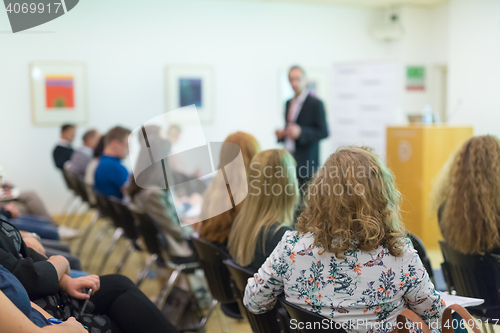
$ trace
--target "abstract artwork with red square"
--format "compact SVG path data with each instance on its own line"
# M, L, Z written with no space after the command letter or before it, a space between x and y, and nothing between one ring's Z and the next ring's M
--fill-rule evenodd
M46 105L47 108L74 108L74 80L73 76L69 75L52 75L45 77Z

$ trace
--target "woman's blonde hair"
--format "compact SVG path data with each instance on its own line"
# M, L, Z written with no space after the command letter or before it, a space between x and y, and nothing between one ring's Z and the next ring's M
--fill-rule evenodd
M400 200L400 192L396 189L393 176L391 172L371 149L363 147L342 147L329 157L312 181L305 198L306 208L299 218L296 227L300 235L310 232L314 234L314 245L321 248L320 253L328 252L333 253L338 257L345 251L351 249L359 249L363 251L373 251L381 245L386 245L391 254L395 256L401 256L403 244L402 239L406 233L399 214Z
M221 214L217 215L202 222L200 230L200 237L211 242L216 242L225 244L229 235L233 221L241 209L243 203L239 203L234 207ZM229 135L224 142L236 144L240 148L247 174L248 173L251 159L260 151L260 146L255 137L250 134L243 132L236 132ZM228 184L226 191L219 191L219 189L207 189L203 204L202 211L209 210L211 205L222 198L227 198L228 192L231 193L231 189ZM221 165L227 164L225 156L233 154L225 154L221 151L220 161Z
M293 220L293 216L299 197L296 174L295 161L291 154L284 150L273 149L261 152L254 157L250 165L249 178L249 191L241 210L234 222L229 236L228 247L231 255L241 266L248 266L254 259L258 238L262 228L264 228L264 237L262 241L263 247L270 227L275 223L279 222L285 225L290 225Z
M445 241L453 248L465 254L487 252L500 245L500 236L498 230L500 226L500 211L499 207L500 191L500 139L490 135L471 138L453 155L443 169L434 189L434 206L438 206L444 203L441 216L440 227Z

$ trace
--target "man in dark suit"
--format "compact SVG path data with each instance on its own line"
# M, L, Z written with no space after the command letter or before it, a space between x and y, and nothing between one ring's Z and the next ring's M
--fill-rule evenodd
M65 163L70 160L74 150L71 145L75 137L76 129L74 125L66 124L61 127L61 135L59 140L56 146L53 151L53 157L56 167L62 170Z
M297 175L300 185L308 181L320 167L319 162L319 141L329 136L328 129L326 120L324 107L322 101L311 95L305 87L306 83L305 74L304 70L298 66L293 66L289 71L289 81L295 93L294 97L287 101L285 116L286 125L285 129L276 131L276 135L279 141L284 141L286 149L292 153L297 162Z

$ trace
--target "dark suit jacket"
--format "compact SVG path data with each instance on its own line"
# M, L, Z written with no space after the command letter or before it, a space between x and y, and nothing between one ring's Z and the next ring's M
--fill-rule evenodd
M58 145L54 148L53 153L53 157L56 167L62 170L65 162L66 162L70 160L74 150L70 147L66 147Z
M324 107L322 101L313 96L308 95L305 100L295 122L301 127L301 134L295 142L295 151L294 156L297 162L297 173L299 180L304 181L310 179L316 170L320 167L319 162L319 141L329 136L327 121L326 120ZM288 100L286 104L285 122L287 122L289 109L291 100Z

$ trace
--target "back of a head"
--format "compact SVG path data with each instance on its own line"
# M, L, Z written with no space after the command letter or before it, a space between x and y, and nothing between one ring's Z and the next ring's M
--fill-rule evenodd
M209 241L222 243L226 242L228 236L230 232L232 223L242 207L242 203L235 206L235 208L213 217L203 222L200 231L200 237ZM237 132L229 135L223 143L231 143L235 144L240 148L244 162L247 173L249 169L250 162L255 155L260 152L260 146L255 137L250 134L243 132ZM222 145L222 149L220 155L220 165L227 165L234 157L232 153L233 149L230 145ZM204 199L203 210L207 206L211 204L212 200L217 200L218 195L226 197L228 192L220 193L217 189L213 189L209 187L206 192L209 201ZM224 150L226 146L228 147L229 153Z
M90 140L94 138L98 135L99 132L98 131L94 129L89 129L91 130L86 131L83 136L82 139L84 143L86 143Z
M287 225L291 224L293 216L299 197L298 185L296 175L295 161L291 154L285 150L271 149L259 153L252 159L248 173L249 185L249 190L241 211L237 217L232 228L228 244L231 254L239 264L245 266L253 261L258 236L262 228L267 228L277 222Z
M253 135L243 132L236 132L229 135L224 142L227 143L233 143L239 146L242 154L246 169L248 169L250 162L255 155L260 152L260 146L257 140ZM221 160L220 165L226 165L229 161L225 161L224 156L224 152L221 152Z
M122 142L126 140L131 131L125 128L120 126L116 126L108 131L109 132L105 135L104 142L104 146L106 147L116 140Z
M500 185L500 141L496 137L488 135L471 138L464 144L453 158L447 177L442 186L441 191L445 201L440 225L444 239L453 248L465 254L487 252L500 245L500 238L498 230L500 226L500 209L499 205Z
M360 147L342 147L329 157L313 179L305 196L306 208L299 218L296 227L299 233L313 233L315 238L314 244L327 252L334 253L338 256L348 249L359 249L363 251L371 251L376 249L381 245L385 245L393 256L400 256L402 252L402 238L406 233L399 214L400 194L396 188L392 174L377 155L370 148Z

